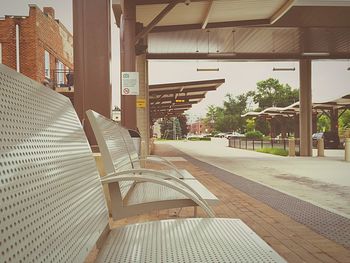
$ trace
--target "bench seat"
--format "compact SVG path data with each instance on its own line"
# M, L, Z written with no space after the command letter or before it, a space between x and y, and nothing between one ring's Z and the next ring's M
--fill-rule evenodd
M127 200L126 205L133 205L143 203L155 202L160 201L179 200L187 200L189 199L179 192L169 188L162 185L146 182L144 183L137 183L131 191L133 192L126 198ZM218 205L219 199L214 195L204 186L200 182L196 180L190 180L186 182L186 183L196 190L203 199L210 205Z
M107 240L96 261L97 263L118 262L150 262L154 263L167 262L218 262L222 263L243 262L267 262L271 263L282 262L286 262L247 226L239 219L207 219L187 219L165 220L153 222L134 224L112 230Z

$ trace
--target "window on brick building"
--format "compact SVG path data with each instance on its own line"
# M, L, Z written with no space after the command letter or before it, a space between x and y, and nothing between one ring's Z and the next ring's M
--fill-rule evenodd
M58 85L63 84L64 84L64 65L61 61L57 60L56 65L56 81Z
M44 63L45 65L45 77L49 79L50 79L50 56L49 52L45 51L45 59L44 57L45 63Z
M0 64L2 64L2 43L0 43Z

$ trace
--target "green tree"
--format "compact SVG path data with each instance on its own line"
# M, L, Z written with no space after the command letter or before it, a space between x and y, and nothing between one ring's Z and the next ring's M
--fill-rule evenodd
M269 79L257 82L257 86L256 91L250 92L249 95L253 97L253 101L258 105L260 111L265 109L269 107L285 107L299 100L299 89L294 89L288 84L283 85L277 79L269 78ZM255 129L260 131L266 135L269 133L270 129L269 125L264 119L258 118ZM292 119L287 119L283 125L288 128L285 130L290 133L294 124ZM281 124L277 123L276 126L276 130L277 134L281 132Z
M323 115L319 117L317 121L317 131L320 131L325 132L330 130L330 120L328 116L324 115Z
M350 111L349 109L345 111L339 118L339 128L344 129L350 128Z
M162 138L166 139L170 139L179 138L182 136L180 122L177 118L173 117L173 118L164 118L160 125ZM175 133L174 135L174 131L175 129Z
M255 119L247 119L246 122L246 128L247 132L254 131L255 129Z
M243 94L235 97L231 94L227 94L224 103L223 107L209 107L207 114L207 120L211 119L214 113L214 127L216 131L224 132L228 132L237 131L243 132L245 128L245 120L242 119L241 116L246 110L247 99L247 95Z
M187 122L187 118L186 116L182 114L183 115L178 116L178 119L181 131L181 137L186 136L188 133Z
M264 109L270 107L284 107L289 105L299 100L299 92L297 89L293 89L287 84L283 85L277 79L269 78L269 79L257 82L257 90L250 93L253 97L254 102L258 104L259 108Z

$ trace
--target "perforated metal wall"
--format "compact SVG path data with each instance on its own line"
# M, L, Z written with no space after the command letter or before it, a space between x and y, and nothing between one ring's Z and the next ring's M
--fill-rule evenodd
M235 219L209 219L186 219L168 220L131 225L120 229L113 230L109 236L106 246L101 252L97 262L106 263L123 262L127 263L132 262L189 262L193 263L212 262L228 263L239 262L255 262L259 263L266 262L270 263L286 261L282 258L247 226L241 220Z
M0 247L0 263L17 262L82 262L93 246L108 222L108 216L97 169L88 143L77 116L68 98L46 88L1 64L0 67Z

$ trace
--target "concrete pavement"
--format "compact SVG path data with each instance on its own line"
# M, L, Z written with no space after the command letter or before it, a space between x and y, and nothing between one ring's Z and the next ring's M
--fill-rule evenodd
M191 141L178 141L156 142L159 143L167 143L195 158L225 170L246 178L260 183L301 199L312 203L346 217L350 219L350 163L344 162L341 152L337 151L326 151L325 154L329 156L320 158L314 157L282 157L245 150L236 149L227 147L228 144L226 139L218 139L214 138L211 142Z

